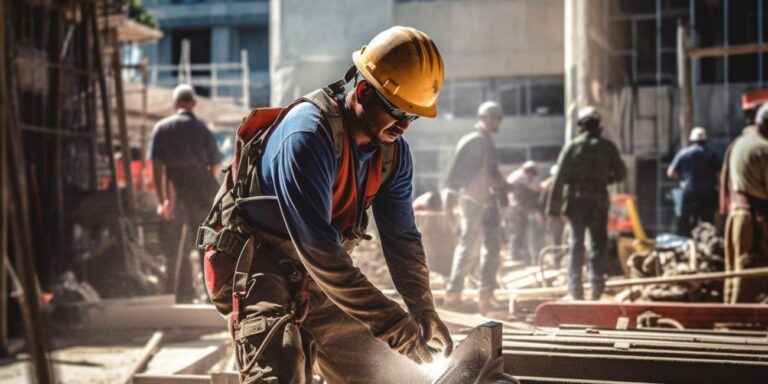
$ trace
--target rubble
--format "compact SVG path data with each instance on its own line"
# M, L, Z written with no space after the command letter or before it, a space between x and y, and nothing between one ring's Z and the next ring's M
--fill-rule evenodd
M672 235L663 235L658 237L654 249L648 252L640 252L632 254L627 261L627 265L630 271L630 277L637 278L668 276L676 276L710 272L719 272L724 270L724 259L723 238L717 235L717 230L712 224L704 223L696 227L692 232L694 238L690 239ZM712 281L708 282L691 282L671 284L655 284L646 286L642 291L639 298L643 300L658 301L713 302L722 300L722 282Z

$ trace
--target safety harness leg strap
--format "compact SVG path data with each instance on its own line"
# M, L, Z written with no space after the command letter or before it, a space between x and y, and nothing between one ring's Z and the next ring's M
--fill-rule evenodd
M262 244L252 236L247 239L238 258L233 278L233 298L232 319L233 331L237 331L242 314L242 303L247 293L247 285L250 274L251 267L254 257L261 245Z

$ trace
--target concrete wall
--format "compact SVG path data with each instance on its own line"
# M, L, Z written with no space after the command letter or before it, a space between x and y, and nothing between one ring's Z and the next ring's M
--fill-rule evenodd
M522 76L563 74L563 0L492 0L487 1L463 1L400 3L395 6L394 21L398 24L412 26L423 30L433 38L442 53L446 69L446 78L453 79L504 76Z
M345 0L309 1L301 0L271 0L270 5L270 56L271 102L273 106L285 105L297 98L315 89L341 78L348 67L353 64L351 57L352 52L364 45L378 33L392 25L393 0L363 1Z

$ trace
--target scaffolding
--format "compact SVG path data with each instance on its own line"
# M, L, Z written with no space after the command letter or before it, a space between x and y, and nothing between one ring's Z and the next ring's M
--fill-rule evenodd
M622 116L616 122L620 146L624 154L636 158L639 166L646 167L653 163L654 174L638 175L638 179L647 180L651 176L655 185L649 193L638 191L643 206L642 215L647 226L655 233L670 231L674 212L669 196L677 183L666 178L665 171L676 149L687 144L687 133L692 125L702 125L710 130L714 147L719 151L739 133L738 95L745 90L758 89L764 85L764 0L739 3L736 16L731 12L736 4L728 0L705 4L694 0L684 1L656 0L652 2L634 2L619 0L604 0L597 4L604 32L601 36L590 29L589 39L601 48L600 60L608 73L602 74L600 80L604 88L614 92L612 109L615 115ZM754 82L735 84L732 80L731 56L738 54L756 54L757 62ZM746 18L745 7L754 23L754 40L741 45L732 42L733 17ZM702 12L722 10L721 24L714 26L708 23L706 33L713 36L723 36L719 42L708 41L709 46L703 48L698 23L704 17ZM678 24L685 26L689 41L684 48L690 53L681 60L690 60L687 83L682 82L678 75L680 64L678 36ZM702 59L718 58L719 81L707 83L702 75ZM680 88L690 85L689 118L679 117L685 96L681 94ZM708 111L714 107L716 112Z
M142 37L155 38L160 33L125 19L123 0L48 2L29 0L0 1L0 80L0 131L2 194L1 205L0 264L0 346L7 354L11 349L8 328L6 276L11 276L12 295L19 303L27 346L38 383L54 382L50 366L46 333L42 315L43 304L42 292L60 273L71 267L75 253L72 234L73 223L84 218L71 211L74 204L97 193L108 196L104 210L89 214L112 218L118 253L115 267L129 269L134 266L129 237L135 222L130 215L135 212L130 187L123 191L117 187L116 145L126 148L127 137L123 99L120 61L121 41ZM99 165L103 160L109 163L107 174L100 174ZM107 178L107 189L102 188L101 178Z
M250 110L250 71L248 61L248 51L244 49L240 51L240 62L210 63L192 63L190 59L191 55L191 45L188 39L184 39L181 43L180 59L177 65L151 65L151 85L172 86L178 84L188 84L192 86L208 88L210 92L210 99L215 102L220 101L238 103ZM230 90L222 94L220 92L222 88ZM172 76L163 76L166 72ZM230 95L238 93L240 97ZM203 72L207 75L199 75Z

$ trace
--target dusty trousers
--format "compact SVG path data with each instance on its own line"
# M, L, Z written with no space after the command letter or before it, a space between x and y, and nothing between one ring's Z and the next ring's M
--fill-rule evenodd
M527 239L528 235L528 213L526 210L516 207L509 207L507 210L507 220L511 260L522 261L530 265L531 263Z
M313 370L322 376L327 383L407 383L413 380L414 363L390 349L388 345L375 338L363 324L346 314L330 301L314 282L309 282L309 311L305 321L299 327L293 321L295 285L291 281L290 274L296 266L294 259L284 256L294 252L292 243L287 241L275 246L264 244L253 262L241 323L233 337L233 344L237 353L242 383L313 383Z
M768 216L752 209L746 208L732 208L726 223L725 234L726 271L739 271L744 269L768 266ZM745 279L741 278L733 278L725 280L724 295L725 303L754 302L760 294L768 294L768 279L762 278Z
M209 207L196 201L178 199L173 218L169 221L161 221L159 231L162 249L165 256L165 275L164 293L177 293L176 301L180 303L191 303L196 296L195 285L196 276L193 276L193 270L190 255L193 250L199 253L199 271L203 270L203 254L195 248L195 235L199 224L205 216ZM182 244L182 227L187 225L186 236ZM201 278L200 283L204 283Z
M460 238L454 254L450 278L446 290L450 292L462 292L465 278L474 268L474 258L478 246L482 243L482 249L480 253L480 292L492 292L496 287L496 276L499 264L500 242L499 232L500 228L500 218L499 211L494 200L489 202L481 203L462 197L460 201L462 213Z

